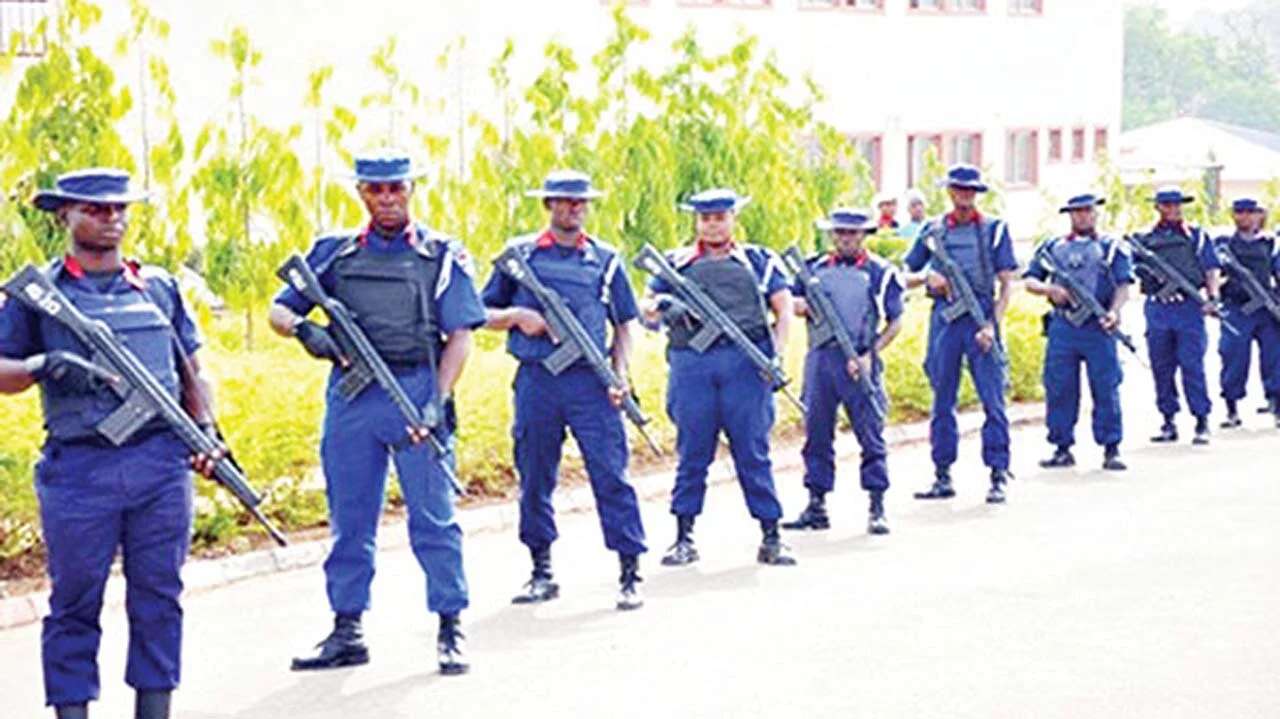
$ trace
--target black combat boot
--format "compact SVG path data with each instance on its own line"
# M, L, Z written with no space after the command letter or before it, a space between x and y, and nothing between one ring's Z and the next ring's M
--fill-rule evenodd
M885 535L891 533L886 520L883 499L883 491L874 491L870 493L870 500L868 526L867 530L870 535Z
M757 555L757 561L762 564L778 566L791 566L798 562L791 556L789 548L781 542L776 520L761 520L762 535L762 542Z
M360 614L338 614L335 618L334 628L330 635L316 646L320 651L312 657L294 658L290 668L295 671L302 671L328 669L366 664L369 660L369 652L364 642Z
M1203 446L1209 444L1210 438L1209 420L1207 416L1196 416L1195 433L1192 442L1193 445Z
M135 719L169 719L170 714L171 696L171 691L138 691L136 695L135 712Z
M811 488L809 503L796 520L789 522L782 523L781 528L789 530L829 530L830 524L825 505L825 492Z
M553 581L550 547L530 547L533 566L530 579L524 586L524 591L512 598L512 604L531 604L549 601L558 597L559 589L558 584Z
M441 675L458 675L468 673L469 665L466 660L464 650L465 637L460 628L460 620L458 614L445 614L441 613L437 639L438 667Z
M1242 427L1242 420L1239 416L1237 402L1234 400L1226 400L1225 403L1227 411L1227 418L1220 424L1220 428L1225 429L1232 429Z
M1122 471L1127 470L1127 466L1120 458L1119 444L1111 444L1106 446L1104 454L1104 461L1101 468L1110 471Z
M638 609L644 605L644 601L638 589L638 584L643 581L638 572L638 557L634 555L620 555L620 565L621 571L619 581L619 591L616 606L618 610L626 611Z
M1173 415L1165 415L1163 423L1158 434L1151 437L1151 441L1157 443L1170 443L1178 441L1178 434Z
M986 497L986 504L1003 504L1006 500L1005 487L1010 477L1009 473L1003 469L993 469L991 473L991 487Z
M1039 461L1039 466L1046 469L1059 468L1067 468L1075 466L1075 460L1068 445L1059 445L1055 450L1054 454L1050 458Z
M78 704L74 705L61 705L55 707L55 715L56 719L88 719L88 715L87 704Z
M948 468L938 467L935 472L935 481L929 490L924 492L915 492L914 497L919 500L949 499L955 496L951 481Z
M1270 401L1270 411L1275 419L1276 427L1280 429L1280 395L1272 397Z
M698 561L699 557L692 535L695 517L691 515L677 515L677 535L675 543L668 550L660 562L666 566L683 566Z

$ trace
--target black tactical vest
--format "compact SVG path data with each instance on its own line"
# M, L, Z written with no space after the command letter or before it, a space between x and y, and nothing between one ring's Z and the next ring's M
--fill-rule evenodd
M1258 281L1264 287L1273 288L1271 264L1275 241L1270 237L1251 240L1245 240L1237 235L1227 239L1227 245L1232 253L1239 261ZM1237 305L1249 303L1250 298L1243 279L1239 278L1235 270L1226 269L1229 279L1222 287L1222 297L1224 302Z
M835 320L841 322L860 351L866 351L874 338L878 323L878 312L874 297L870 268L843 264L821 266L815 272L822 286L807 291L822 291L830 297L839 317ZM809 331L809 350L815 349L817 334ZM833 337L826 343L832 345L835 341ZM811 315L808 322L812 323Z
M1191 239L1179 233L1162 230L1139 239L1145 247L1161 257L1176 270L1198 287L1203 287L1205 280L1205 274L1198 257L1197 251L1198 231L1193 231ZM1160 288L1152 273L1141 272L1139 276L1141 289L1145 295L1155 295Z
M335 277L334 297L346 305L379 354L389 364L424 364L432 358L440 341L437 319L432 311L433 295L445 252L439 244L426 240L421 250L408 252L382 253L360 247L339 255L333 262Z
M727 258L718 260L706 259L697 260L680 270L681 274L702 288L711 298L748 337L758 342L769 338L769 326L762 295L752 268L734 259ZM669 345L674 348L685 348L700 327L695 321L691 330L683 321L669 327Z

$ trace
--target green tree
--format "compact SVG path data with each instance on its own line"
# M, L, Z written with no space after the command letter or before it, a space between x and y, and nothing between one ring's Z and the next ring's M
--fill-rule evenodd
M53 217L30 206L27 200L37 188L50 186L57 174L74 169L96 166L115 166L132 171L135 163L117 127L131 108L132 98L127 87L119 87L110 65L90 48L84 37L101 19L102 9L87 0L68 0L57 5L57 14L40 22L34 33L50 35L46 55L27 67L0 130L0 183L6 199L0 200L0 226L11 240L0 243L0 270L9 271L22 262L55 256L64 250L64 238ZM12 56L2 66L13 69ZM11 54L20 43L8 44Z
M1280 74L1271 60L1267 36L1259 23L1232 21L1223 22L1217 37L1201 32L1175 32L1169 27L1167 13L1153 4L1127 7L1125 18L1124 127L1130 128L1182 116L1195 116L1280 132Z
M121 57L135 56L138 69L136 83L139 146L141 150L141 185L156 194L152 201L135 209L131 217L128 243L143 260L174 270L189 257L192 247L190 228L190 188L183 175L186 146L175 112L176 94L172 84L168 65L158 47L169 35L169 23L153 14L143 0L129 0L130 26L117 40L116 53ZM158 121L163 129L158 137L154 136L152 126Z
M275 288L274 271L288 253L305 245L315 230L309 219L303 192L307 177L292 146L301 134L301 126L295 124L282 131L265 126L248 111L247 90L255 81L254 71L262 60L262 53L253 45L244 28L236 26L225 39L213 41L212 52L229 63L234 74L229 93L230 109L225 118L206 124L194 145L198 164L193 183L205 210L204 270L211 289L244 315L244 345L252 349L254 316Z

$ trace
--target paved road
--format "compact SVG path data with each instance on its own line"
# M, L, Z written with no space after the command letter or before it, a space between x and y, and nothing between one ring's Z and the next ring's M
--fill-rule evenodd
M680 571L658 567L656 553L670 541L672 520L657 503L645 506L645 519L656 551L645 560L647 607L627 615L611 609L616 569L591 515L566 517L555 553L563 598L532 610L507 604L528 570L524 553L512 535L479 535L466 543L475 607L465 615L474 667L471 676L445 679L434 674L434 624L422 611L424 592L415 563L404 550L383 553L367 628L374 660L368 667L309 676L289 673L288 660L327 633L328 623L319 568L252 580L188 599L186 675L176 714L187 719L309 717L723 717L805 716L952 717L1280 717L1280 580L1276 575L1280 545L1280 433L1250 414L1246 430L1216 437L1211 449L1155 448L1144 443L1151 426L1148 376L1131 364L1126 393L1131 471L1123 476L1095 471L1099 452L1085 445L1077 470L1049 475L1033 465L1044 449L1041 427L1015 431L1016 480L1007 507L986 507L976 441L964 441L956 500L939 505L914 502L909 493L929 482L927 447L910 447L892 455L891 536L872 539L864 534L864 495L855 488L848 461L833 503L835 530L791 539L801 566L769 569L753 563L757 536L734 486L714 488L697 535L705 561ZM40 717L39 628L0 632L0 716ZM96 716L129 717L131 694L121 683L126 626L118 610L104 617L103 697ZM804 503L798 475L780 477L789 516Z

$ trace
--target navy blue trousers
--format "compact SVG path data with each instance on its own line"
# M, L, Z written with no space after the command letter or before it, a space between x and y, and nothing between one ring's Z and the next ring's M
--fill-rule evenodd
M806 408L805 419L806 439L802 452L806 470L805 485L813 490L825 493L833 490L835 477L835 460L834 441L838 411L843 407L861 448L860 480L862 488L870 492L882 492L888 489L887 450L883 434L883 424L877 417L871 403L847 372L845 356L837 346L811 350L806 357L804 372L803 402ZM882 369L877 358L872 385L887 405L882 380Z
M521 363L514 381L515 420L513 425L515 460L521 483L519 537L530 548L547 547L558 537L552 501L567 428L576 440L588 474L607 549L627 555L639 555L647 550L636 494L627 477L629 450L621 411L610 402L606 388L590 367L578 364L555 376L536 363Z
M1075 443L1075 427L1078 420L1081 395L1080 366L1084 364L1092 400L1092 431L1094 442L1103 446L1118 444L1122 441L1122 420L1119 388L1123 378L1117 350L1117 341L1095 324L1078 328L1055 315L1050 321L1043 372L1046 399L1048 440L1053 445L1069 447Z
M776 416L771 387L743 352L728 344L720 344L701 354L691 349L672 349L668 351L669 375L666 411L677 427L678 462L671 507L672 514L694 517L703 511L708 469L715 455L719 434L723 431L728 438L735 469L751 516L761 520L776 520L782 515L774 484L769 453L769 434Z
M97 656L101 635L100 617L104 591L117 550L121 550L126 587L126 609L129 622L129 642L125 681L135 689L158 691L176 688L181 676L182 609L179 601L183 586L180 573L189 549L193 507L189 453L177 437L166 431L121 448L49 442L36 468L36 486L51 583L50 613L43 621L42 649L46 702L50 705L81 704L98 698L100 688Z
M321 449L333 545L324 565L329 603L335 613L358 614L370 607L370 587L375 571L376 535L383 509L389 462L394 461L408 516L408 529L411 548L426 577L427 608L430 612L452 614L468 607L468 591L462 563L462 532L454 517L454 493L428 444L412 445L407 442L406 422L385 391L373 383L350 401L341 398L332 379L328 390ZM426 366L396 373L409 397L424 407L434 391L434 377Z

